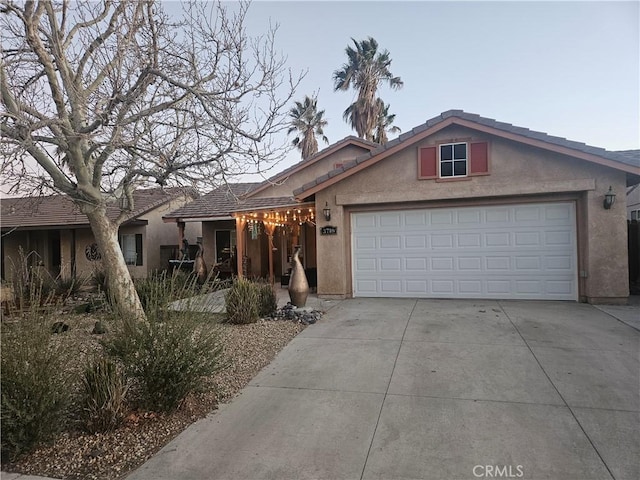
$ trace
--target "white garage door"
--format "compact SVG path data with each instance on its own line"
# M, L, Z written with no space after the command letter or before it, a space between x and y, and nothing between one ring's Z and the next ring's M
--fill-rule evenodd
M475 207L448 208L356 213L352 214L352 264L354 296L364 297L484 298L505 299L538 299L577 300L577 261L575 207L572 202Z

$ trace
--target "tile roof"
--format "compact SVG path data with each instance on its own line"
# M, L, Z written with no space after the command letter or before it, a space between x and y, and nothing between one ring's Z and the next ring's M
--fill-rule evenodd
M88 226L88 219L70 198L64 195L52 195L39 197L3 198L0 203L0 227L5 228L72 226ZM177 187L169 188L139 189L134 194L134 211L127 215L126 222L135 220L149 211L177 197L185 195L195 199L197 195L194 189ZM108 209L108 215L110 219L115 219L119 213L119 209L115 206Z
M278 208L294 206L300 205L299 203L293 196L288 196L284 197L247 198L239 202L234 210L236 212L255 210L261 209Z
M444 122L449 119L460 119L507 133L512 134L585 153L597 156L610 161L616 162L622 166L640 167L640 157L637 150L631 150L616 152L555 136L506 123L459 110L448 110L392 140L370 152L359 156L337 169L333 170L294 190L294 195L299 198L304 193L320 185L331 178L341 174L389 150L394 147L412 139L421 133ZM640 181L640 173L635 175Z
M635 162L631 164L636 166L640 165L640 150L620 150L622 151L618 151L614 152L629 158L633 162Z
M226 184L221 186L163 217L164 219L196 218L207 217L205 218L229 217L244 197L262 184L260 183L239 183L235 184Z

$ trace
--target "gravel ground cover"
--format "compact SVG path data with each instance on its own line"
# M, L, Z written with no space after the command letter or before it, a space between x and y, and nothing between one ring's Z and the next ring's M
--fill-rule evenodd
M221 325L225 341L225 368L210 379L216 387L212 392L190 395L176 412L169 414L159 414L148 412L131 412L122 426L112 433L88 434L74 428L74 420L69 418L69 430L58 437L49 445L41 447L11 464L2 465L3 471L46 476L62 479L118 479L143 463L190 424L214 411L219 403L226 403L234 396L294 337L306 327L301 323L283 320L266 321L261 319L258 323L246 325ZM69 368L80 371L86 357L100 348L99 337L91 334L96 320L96 315L65 316L64 320L71 328L60 336L60 340L76 346L78 352Z

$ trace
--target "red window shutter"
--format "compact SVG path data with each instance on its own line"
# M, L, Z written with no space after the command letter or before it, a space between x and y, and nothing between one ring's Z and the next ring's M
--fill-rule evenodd
M471 143L470 148L470 169L469 173L472 175L487 174L489 173L488 150L488 142L477 142L475 143Z
M430 178L437 178L437 153L436 147L425 147L419 149L419 178L423 179Z

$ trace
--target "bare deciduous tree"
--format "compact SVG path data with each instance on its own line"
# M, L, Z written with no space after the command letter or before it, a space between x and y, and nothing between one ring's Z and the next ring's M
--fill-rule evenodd
M91 1L22 1L0 0L1 26L3 37L0 71L1 114L1 174L5 185L36 188L46 187L69 196L87 217L101 251L111 292L121 313L143 321L145 317L117 240L117 230L128 210L134 209L132 192L143 185L196 185L199 180L213 185L234 175L264 171L284 156L289 147L272 135L288 128L286 107L301 77L293 77L274 47L275 28L270 27L264 36L256 38L247 35L244 26L248 3L227 6L197 1L184 6L178 19L164 12L162 3L153 0ZM120 205L123 213L113 221L106 216L107 205Z

